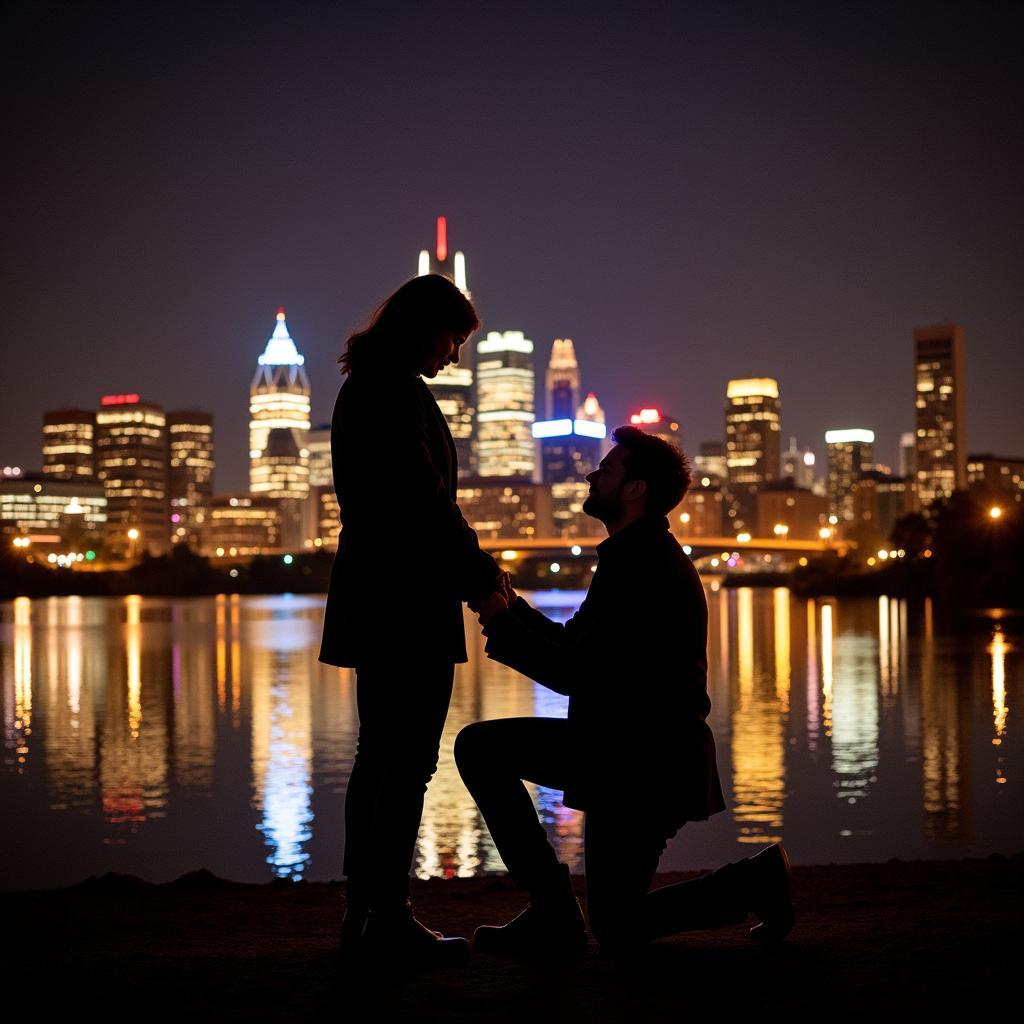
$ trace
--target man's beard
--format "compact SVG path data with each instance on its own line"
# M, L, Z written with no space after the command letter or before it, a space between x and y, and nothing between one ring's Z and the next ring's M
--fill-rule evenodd
M592 493L585 500L582 507L584 513L606 524L618 518L622 512L622 503L618 494L603 496Z

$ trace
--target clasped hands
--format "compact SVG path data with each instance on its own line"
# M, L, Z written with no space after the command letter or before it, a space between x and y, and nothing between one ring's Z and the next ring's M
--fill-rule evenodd
M499 578L499 586L482 603L477 611L480 625L486 627L495 615L511 607L518 597L512 585L510 574L506 571L502 571Z

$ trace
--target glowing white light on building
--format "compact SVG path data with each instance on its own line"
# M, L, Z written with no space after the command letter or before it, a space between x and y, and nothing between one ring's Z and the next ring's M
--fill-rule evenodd
M862 443L873 444L875 439L873 431L865 429L855 428L849 429L827 430L825 436L826 443L831 444Z

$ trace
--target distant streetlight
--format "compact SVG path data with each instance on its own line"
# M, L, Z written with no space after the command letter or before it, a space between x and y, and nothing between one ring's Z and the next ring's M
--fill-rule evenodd
M781 523L776 523L773 528L773 531L776 536L785 537L788 535L789 529L788 525Z
M993 520L997 520L1001 518L1003 514L1002 508L998 506L993 506L988 510L989 517Z

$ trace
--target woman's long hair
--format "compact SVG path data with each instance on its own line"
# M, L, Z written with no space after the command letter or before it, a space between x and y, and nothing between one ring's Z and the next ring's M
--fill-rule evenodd
M466 336L479 328L480 320L472 304L455 284L441 275L430 274L412 278L380 305L365 328L352 334L347 340L345 350L338 360L343 373L350 374L364 366L400 370L415 369L429 352L435 337L440 331L451 331Z

